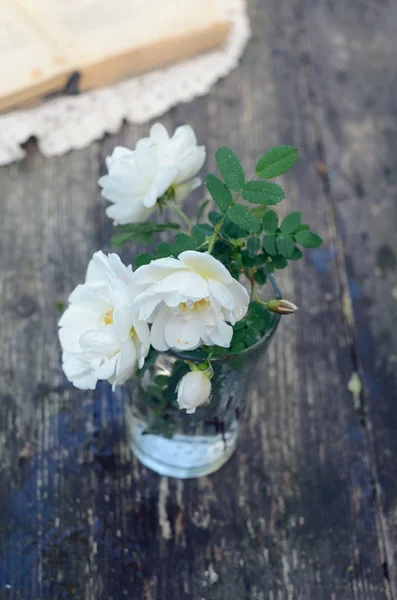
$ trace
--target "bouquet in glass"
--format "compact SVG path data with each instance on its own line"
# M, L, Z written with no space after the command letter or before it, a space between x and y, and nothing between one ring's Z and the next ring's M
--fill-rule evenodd
M283 189L271 180L291 169L298 156L298 150L289 146L278 146L267 151L257 162L254 176L247 178L240 160L229 148L222 147L215 153L220 175L209 174L204 178L209 198L198 207L193 222L183 211L183 202L202 182L197 175L205 161L205 148L198 145L191 126L178 127L171 138L162 124L154 124L149 137L139 140L134 150L117 147L106 160L108 173L99 180L103 197L111 203L105 211L118 228L110 243L115 247L134 242L151 245L151 251L135 257L135 269L122 263L117 254L95 253L88 265L85 282L77 286L69 298L69 305L59 321L59 335L63 353L63 369L68 379L79 389L95 389L98 380L108 380L113 388L132 379L140 383L133 390L128 415L132 449L142 462L161 473L182 476L196 476L216 470L234 451L242 416L248 405L248 389L255 381L253 373L276 328L281 315L294 313L298 308L291 302L282 298L274 279L274 272L303 257L301 248L316 248L323 242L302 220L301 212L292 212L280 221L275 208L285 197ZM155 234L169 237L153 248ZM175 223L165 220L170 211L176 214Z

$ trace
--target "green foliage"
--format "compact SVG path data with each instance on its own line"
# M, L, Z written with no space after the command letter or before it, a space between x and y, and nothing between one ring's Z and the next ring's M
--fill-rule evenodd
M263 181L250 181L243 186L242 197L247 201L251 203L270 205L275 205L281 202L285 197L283 189L278 185L274 183Z
M230 208L227 213L227 217L234 223L238 225L250 233L258 233L260 230L260 223L256 217L245 207L241 205L236 204Z
M269 328L274 318L268 309L264 305L256 301L251 302L246 316L233 327L234 331L231 346L231 350L233 353L242 351L258 342Z
M213 199L223 214L227 211L233 203L233 198L231 193L227 185L213 174L208 174L206 178L206 186Z
M264 214L262 221L262 225L265 232L271 233L275 233L278 227L278 216L277 214L274 210L270 209Z
M260 248L260 238L258 237L249 237L247 241L247 250L249 254L254 255L255 255L259 252Z
M291 234L297 231L301 224L301 216L302 216L300 212L292 212L284 218L280 225L280 229L282 233L286 235Z
M128 242L149 243L153 238L154 233L162 232L168 230L178 230L181 226L176 223L169 223L161 224L150 222L138 223L121 226L116 234L111 237L110 244L113 248L118 248Z
M277 237L277 249L279 253L283 256L287 258L291 258L294 248L294 242L293 238L289 235L285 235L284 233L280 233Z
M150 253L142 253L136 257L135 262L136 268L140 267L140 266L148 264L157 257Z
M216 160L221 174L227 186L234 191L240 191L245 182L245 174L241 163L238 157L229 148L223 147L216 152Z
M303 230L298 232L296 235L296 242L305 248L316 248L322 245L322 238L316 234L308 230Z
M277 250L276 237L273 235L265 235L262 241L262 246L264 251L271 256L275 255L277 254Z
M256 172L259 177L263 179L270 179L278 176L286 172L293 166L297 159L298 155L298 151L296 148L289 146L277 146L265 153L259 160L256 166Z

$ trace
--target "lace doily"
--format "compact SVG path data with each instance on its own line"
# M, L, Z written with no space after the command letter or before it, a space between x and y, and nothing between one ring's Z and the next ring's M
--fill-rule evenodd
M40 150L46 156L60 155L72 149L82 148L99 139L106 133L117 133L124 119L132 123L143 123L164 113L177 103L190 101L196 97L206 94L217 80L226 75L236 67L250 35L250 30L245 0L215 0L220 8L232 23L232 31L225 47L159 70L129 79L108 87L91 91L78 96L64 96L33 108L11 112L0 116L0 166L25 158L25 153L21 145L34 135L37 139Z

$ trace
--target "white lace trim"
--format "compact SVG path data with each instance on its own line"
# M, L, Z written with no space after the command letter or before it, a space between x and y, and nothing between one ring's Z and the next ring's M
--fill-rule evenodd
M112 86L88 92L78 96L65 96L30 109L16 111L0 116L0 166L25 158L25 151L19 146L32 136L37 137L40 150L46 156L60 155L72 149L82 148L99 139L106 133L116 133L120 128L124 119L132 123L143 123L164 113L179 102L188 102L197 97L206 94L217 80L226 75L236 67L250 35L250 28L246 10L246 0L216 0L220 8L232 22L232 32L225 47L165 68L127 80Z

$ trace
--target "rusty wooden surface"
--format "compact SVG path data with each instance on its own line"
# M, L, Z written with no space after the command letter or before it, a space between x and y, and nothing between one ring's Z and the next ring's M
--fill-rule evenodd
M208 96L172 110L161 119L170 129L188 121L197 131L200 142L207 145L209 170L214 167L214 151L223 144L234 148L248 168L267 147L278 143L295 144L301 151L297 166L284 180L288 207L301 210L325 241L323 249L307 252L304 260L279 278L282 291L303 308L297 316L284 320L259 373L252 415L238 452L220 472L201 480L181 481L158 477L132 459L126 443L123 394L102 383L94 394L74 390L62 376L56 329L56 302L64 299L81 279L93 250L107 247L112 228L96 183L106 156L117 143L132 147L149 126L126 126L116 135L60 158L44 159L31 143L26 161L0 169L0 396L0 598L6 600L370 600L397 599L397 290L396 61L397 4L390 0L248 0L253 35L239 69L217 84ZM354 400L346 385L356 371L364 385L360 397ZM191 212L202 193L191 200Z

